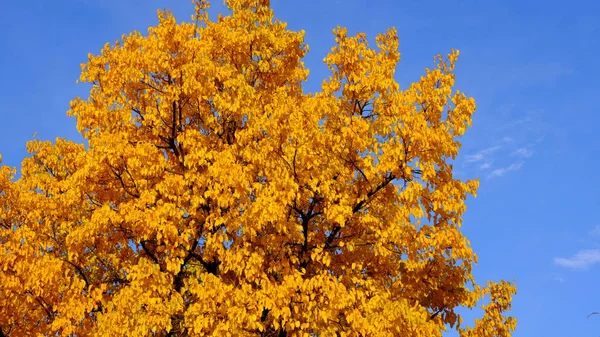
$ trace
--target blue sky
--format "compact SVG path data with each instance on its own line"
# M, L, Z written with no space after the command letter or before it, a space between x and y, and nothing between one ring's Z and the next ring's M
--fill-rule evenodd
M517 281L519 292L514 301L513 313L518 319L517 336L597 336L600 332L600 316L586 317L591 311L600 311L600 219L596 213L600 208L600 141L596 138L600 117L597 100L600 96L598 57L600 50L600 3L578 0L562 1L420 0L384 1L351 0L305 1L271 0L278 18L289 23L289 28L306 30L306 40L311 50L305 62L312 71L307 90L314 91L327 73L321 61L333 43L331 29L337 25L346 26L351 32L364 31L372 38L390 26L397 26L400 38L402 59L398 69L398 79L403 87L417 79L432 62L432 56L456 48L462 50L457 69L457 87L476 98L478 106L473 125L463 140L463 148L456 167L457 175L466 178L482 178L478 198L469 200L463 228L480 258L475 274L479 281L506 279ZM58 136L79 140L74 120L65 116L70 99L86 95L86 86L74 84L88 52L97 53L103 45L135 29L145 32L147 26L157 24L156 9L170 7L180 20L188 20L193 8L188 0L115 1L65 0L50 2L43 0L3 0L0 9L0 31L2 79L0 83L0 151L6 164L17 167L25 154L25 143L36 132L39 139L53 139ZM214 8L222 8L218 0Z

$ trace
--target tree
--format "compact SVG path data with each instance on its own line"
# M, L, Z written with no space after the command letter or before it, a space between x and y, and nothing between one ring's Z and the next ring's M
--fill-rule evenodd
M0 172L0 336L440 336L447 327L457 328L462 336L511 336L516 320L505 316L516 288L505 281L480 288L470 274L477 258L460 229L467 196L475 194L478 182L455 179L449 159L455 158L476 106L473 99L452 88L458 51L435 58L436 64L419 81L402 90L393 78L399 57L397 32L393 29L376 37L376 48L370 47L364 34L349 36L344 28L334 29L336 45L324 60L332 73L316 94L302 92L308 73L301 60L308 50L303 41L303 32L293 32L275 18L267 0L228 0L231 15L209 21L206 1L197 1L192 23L178 23L168 11L159 12L159 23L144 36L136 31L104 49L82 66L81 81L92 84L88 99L75 99L68 114L75 117L86 145L66 140L30 141L18 180L13 169L3 166ZM483 318L472 328L461 328L457 307L473 307L485 295L491 295Z

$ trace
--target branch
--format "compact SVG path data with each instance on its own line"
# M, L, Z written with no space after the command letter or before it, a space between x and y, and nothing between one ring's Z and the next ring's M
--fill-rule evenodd
M381 183L372 190L371 191L367 193L366 198L365 198L358 203L353 207L353 213L356 213L360 211L365 204L369 201L371 201L369 199L386 186L397 177L393 174L389 174Z
M120 183L125 192L132 197L137 198L140 196L129 191L129 188L125 183L122 176L122 173L120 173L114 168L109 164L108 165L108 166L111 171L115 176Z
M150 251L150 250L146 245L146 244L148 241L143 240L139 242L141 243L140 244L145 253L150 257L152 261L158 265L161 272L164 272L164 269L162 265L155 255L154 252Z
M438 316L438 315L444 310L440 309L430 315L429 319L431 320Z
M171 135L169 139L169 145L181 163L180 153L178 148L175 142L177 135L177 102L173 101L172 106L172 116L171 131Z
M145 85L161 93L162 94L164 94L164 92L160 89L154 86L149 83L142 80L141 82L140 80L140 83Z
M360 211L364 205L368 203L373 196L387 185L397 177L393 174L389 174L380 184L366 194L366 198L363 199L359 202L353 207L352 212L354 214ZM339 225L335 225L325 242L326 246L330 247L334 240L337 234L338 234L342 227L338 224Z
M192 257L199 261L209 274L211 274L217 276L218 271L218 267L221 263L218 261L207 262L203 259L201 255L197 254L193 254Z
M176 292L179 292L183 286L183 278L185 274L184 269L190 259L194 258L194 251L199 242L200 238L200 234L192 243L192 244L189 249L185 258L184 259L180 268L180 270L174 278L174 285Z
M63 261L74 267L78 273L83 279L85 283L86 287L86 291L89 290L89 282L86 276L81 267L80 267L72 262L67 260L68 259L64 259Z
M44 310L48 317L48 319L53 320L54 317L53 310L50 310L51 308L43 299L38 296L35 296L32 292L28 291L29 294L36 297L34 297L37 302Z

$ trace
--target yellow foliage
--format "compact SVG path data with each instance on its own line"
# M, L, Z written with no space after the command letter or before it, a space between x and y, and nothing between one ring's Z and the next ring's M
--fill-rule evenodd
M393 28L375 38L376 48L369 46L365 33L350 37L344 28L334 29L336 45L324 59L331 72L318 93L304 93L302 87L309 74L302 61L308 50L301 32L289 31L283 22L275 20L268 0L227 0L233 14L209 21L206 1L197 1L192 23L177 23L170 12L159 12L159 25L149 28L147 36L135 32L109 45L82 66L81 82L92 83L89 98L72 100L70 114L87 143L30 141L19 179L14 178L15 170L0 168L0 329L3 336L440 336L449 326L458 329L463 337L510 336L516 320L503 316L516 289L506 281L480 289L470 273L477 258L459 228L468 194L474 195L479 182L455 179L449 160L458 154L460 137L470 125L475 100L454 89L454 67L459 51L435 58L435 66L403 90L393 78L399 58L397 33ZM473 329L458 327L457 306L473 307L487 293L492 298Z

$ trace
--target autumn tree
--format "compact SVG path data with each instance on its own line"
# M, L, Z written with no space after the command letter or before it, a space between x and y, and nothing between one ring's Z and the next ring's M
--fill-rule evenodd
M457 50L438 58L419 80L402 90L394 78L399 57L397 33L393 28L376 37L374 49L362 33L350 37L343 27L334 30L336 44L324 60L331 72L318 93L305 93L302 87L309 74L302 61L308 50L301 32L288 31L285 23L276 20L267 0L228 0L230 15L210 21L205 1L197 1L192 23L178 23L169 11L159 11L159 23L145 35L135 32L102 49L82 66L81 82L91 83L89 98L73 100L68 114L75 117L85 145L66 140L29 142L18 180L13 168L0 168L0 336L440 336L449 328L457 329L462 337L510 336L516 320L503 315L510 307L514 286L504 281L479 287L472 277L472 267L478 260L460 229L466 196L475 194L478 182L455 179L450 160L456 157L475 108L474 100L453 88ZM457 307L473 307L488 294L484 316L471 328L461 327Z

